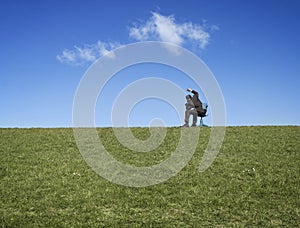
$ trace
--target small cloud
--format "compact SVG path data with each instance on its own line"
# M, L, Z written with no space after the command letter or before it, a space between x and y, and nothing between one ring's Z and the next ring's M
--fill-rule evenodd
M72 65L78 65L80 66L86 63L91 63L103 56L105 56L109 58L114 58L115 56L112 50L122 46L124 46L117 42L113 43L108 43L100 41L97 41L97 43L90 45L79 46L75 46L73 50L71 50L65 49L62 53L62 54L56 56L57 60L61 62L62 63L64 63Z
M164 16L158 13L152 12L152 17L145 23L140 25L136 25L131 28L129 33L130 37L136 40L140 41L153 40L172 43L180 46L189 42L196 43L197 48L204 49L208 45L210 38L210 34L206 30L206 25L195 24L191 22L181 23L176 23L175 19L173 15L168 16ZM212 28L217 30L217 25Z

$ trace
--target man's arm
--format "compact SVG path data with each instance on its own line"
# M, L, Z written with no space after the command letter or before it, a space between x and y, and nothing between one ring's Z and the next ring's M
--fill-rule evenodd
M188 91L194 94L194 95L198 96L198 92L189 88L187 88L187 92Z

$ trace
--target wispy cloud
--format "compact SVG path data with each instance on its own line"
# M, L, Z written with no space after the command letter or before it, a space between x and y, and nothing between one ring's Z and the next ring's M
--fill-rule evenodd
M111 42L107 43L107 42L98 41L97 43L91 45L75 46L72 50L66 49L60 54L56 56L57 60L61 62L62 63L64 63L72 65L82 65L86 63L90 63L93 62L99 58L103 56L110 57L108 58L113 58L115 57L113 52L111 51L119 47L124 46L119 43L115 42Z
M177 23L173 15L165 16L158 13L152 12L152 16L144 23L136 24L129 28L129 37L138 41L160 41L174 44L180 46L184 46L190 44L198 49L204 49L210 42L210 32L218 29L217 25L207 26L205 22L201 24L196 24L191 22ZM62 63L73 65L82 65L86 63L90 63L103 56L115 58L113 50L123 45L117 42L103 42L99 40L97 43L90 45L74 46L72 50L66 49L60 54L55 57ZM172 51L178 54L178 50L172 46ZM165 47L170 48L170 45Z
M210 39L210 35L208 31L206 31L207 27L205 24L201 25L190 22L180 23L176 23L175 19L173 15L169 16L164 16L153 12L151 18L143 24L133 26L130 30L130 37L131 37L139 41L153 40L165 42L169 42L180 46L186 43L191 42L195 42L199 48L204 49L208 44ZM212 27L216 30L217 25Z

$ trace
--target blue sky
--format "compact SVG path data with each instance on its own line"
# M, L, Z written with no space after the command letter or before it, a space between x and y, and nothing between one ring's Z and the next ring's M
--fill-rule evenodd
M300 1L292 0L235 1L231 0L139 1L93 1L89 0L65 1L25 1L3 0L0 5L0 45L1 49L0 88L0 127L71 127L73 99L81 78L95 59L119 46L141 41L164 41L173 42L193 52L207 64L217 80L224 96L227 114L227 125L300 125L299 89L300 81L300 69L299 65L300 55ZM126 76L114 77L106 89L113 97L127 84L139 78L139 73L154 75L164 71L164 76L182 88L193 87L193 83L185 77L178 76L174 69L161 70L158 66L141 65L134 69L128 69L120 73ZM130 124L135 125L147 125L152 118L162 118L169 126L181 124L170 106L160 100L146 100L136 106L131 115ZM110 126L110 116L102 113L109 113L113 100L108 100L100 107L96 107L96 125L101 126ZM135 77L127 78L126 73L131 74L135 73ZM205 94L200 95L205 101ZM184 113L184 98L182 111ZM207 123L211 122L208 116ZM140 114L145 112L149 115Z

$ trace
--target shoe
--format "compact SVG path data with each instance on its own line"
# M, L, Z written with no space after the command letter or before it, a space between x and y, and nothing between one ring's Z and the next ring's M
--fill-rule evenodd
M197 125L196 124L192 124L191 127L197 127Z
M187 124L185 124L180 127L189 127L189 125Z

